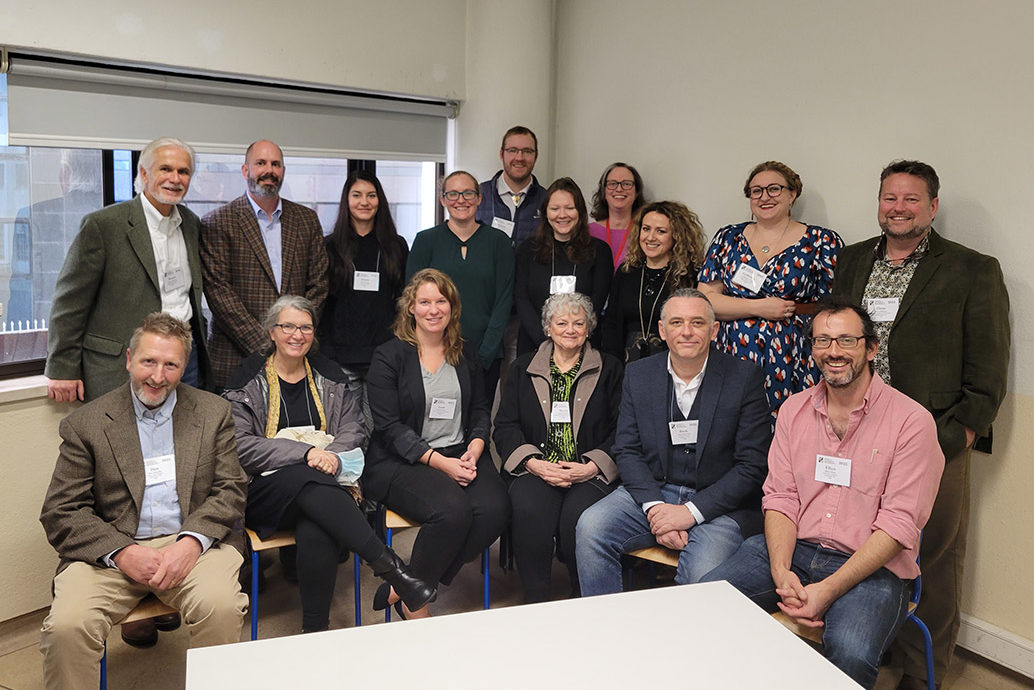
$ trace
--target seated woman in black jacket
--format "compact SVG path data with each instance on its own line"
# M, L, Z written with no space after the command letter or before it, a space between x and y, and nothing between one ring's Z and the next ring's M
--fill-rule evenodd
M527 603L549 600L554 537L570 575L572 595L578 595L578 583L574 543L576 524L582 512L611 491L618 482L617 466L611 455L621 393L623 366L616 358L593 349L587 341L597 323L591 300L579 293L565 293L549 296L544 305L540 322L547 338L535 352L519 356L511 367L495 421L494 439L508 480L513 513L513 548Z
M232 404L239 462L250 477L245 524L266 539L279 530L294 529L297 546L296 567L302 607L302 627L305 632L326 630L340 556L352 550L371 565L375 573L401 590L407 603L422 607L435 597L435 588L413 577L404 563L378 539L345 485L356 483L366 435L357 399L347 387L345 373L335 363L310 351L314 340L314 304L304 297L289 295L279 298L269 310L263 324L271 339L271 354L251 355L231 377L224 395ZM353 474L342 477L343 461Z
M425 582L449 584L463 564L475 558L500 535L510 512L505 487L486 448L489 432L489 407L483 391L483 375L475 344L463 341L460 335L460 301L453 280L437 269L422 269L413 275L399 300L393 338L375 350L367 378L368 394L375 426L362 483L369 496L422 525L415 541L410 562L413 572ZM374 609L392 604L403 617L428 616L427 607L414 612L404 597L400 606L397 593L385 583L375 595Z

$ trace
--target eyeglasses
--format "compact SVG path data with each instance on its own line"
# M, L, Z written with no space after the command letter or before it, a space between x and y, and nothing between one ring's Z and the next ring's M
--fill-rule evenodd
M632 180L624 180L620 181L614 180L609 180L604 183L607 190L617 190L619 187L624 190L632 190L635 186L635 182Z
M759 186L751 187L749 190L749 196L753 199L761 199L763 192L767 192L769 197L774 199L779 197L784 189L788 190L791 188L784 185L774 184L763 187Z
M282 330L282 332L287 335L293 335L296 331L300 331L304 335L311 335L314 331L313 325L309 324L298 325L291 323L278 323L274 325Z
M469 190L469 189L461 192L453 190L443 192L441 196L449 201L456 201L461 197L467 201L472 201L478 197L479 193L477 190Z
M850 349L855 347L859 341L864 339L864 336L839 336L834 338L826 336L818 336L809 338L813 348L821 350L828 349L834 340L842 349Z
M522 154L526 157L530 157L536 155L537 151L536 149L528 148L524 148L508 147L503 149L504 153L513 156L520 154Z

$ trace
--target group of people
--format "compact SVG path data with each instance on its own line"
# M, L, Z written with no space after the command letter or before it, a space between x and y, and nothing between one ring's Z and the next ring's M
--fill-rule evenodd
M384 580L373 601L408 618L427 616L438 589L509 528L526 602L550 600L553 553L568 567L572 596L621 591L621 554L656 543L680 552L676 583L726 579L761 605L824 629L825 654L861 685L873 686L881 656L902 624L923 534L924 618L934 632L938 677L943 677L955 640L968 508L968 462L973 443L986 442L1004 392L1009 350L1008 299L998 261L945 239L932 230L940 186L933 168L916 160L891 163L881 174L878 214L882 235L846 248L836 232L792 218L803 182L785 163L765 161L749 172L743 188L753 220L720 228L708 246L698 216L679 201L646 202L640 172L621 162L606 167L589 208L576 182L563 176L544 189L533 175L539 142L528 128L514 126L502 137L500 172L482 184L464 170L447 175L440 190L447 221L418 234L411 248L398 236L377 176L361 171L347 177L334 230L325 239L314 212L279 196L285 168L280 147L266 140L251 144L242 167L246 193L200 220L181 204L193 171L193 151L179 139L156 139L140 154L136 198L86 216L56 285L46 372L53 399L92 401L61 423L62 447L41 519L62 561L42 639L48 687L91 686L108 630L149 590L179 608L197 645L234 641L246 606L235 578L240 519L261 536L293 529L298 549L280 553L286 575L298 581L304 631L327 629L338 563L353 552ZM421 524L408 565L381 542L358 506L364 495ZM905 688L925 678L921 641L903 633ZM507 346L515 345L493 421L490 413ZM153 645L154 623L122 632L127 641ZM100 585L109 593L102 606L87 606L85 597ZM208 331L200 314L202 292L212 312Z

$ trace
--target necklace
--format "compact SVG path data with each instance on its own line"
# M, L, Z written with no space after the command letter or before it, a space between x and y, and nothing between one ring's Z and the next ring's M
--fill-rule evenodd
M776 244L780 243L785 233L789 226L792 221L792 217L788 217L787 222L777 238ZM771 250L770 246L766 244L762 246L761 250L763 254L768 254ZM755 222L755 231L760 235L760 229L759 225Z
M670 264L664 267L664 278L661 285L658 289L649 313L649 319L644 319L644 315L642 309L644 293L644 281L647 269L644 261L641 276L639 298L639 312L641 331L644 339L648 339L652 329L654 312L670 271L668 271ZM646 328L649 322L650 329Z

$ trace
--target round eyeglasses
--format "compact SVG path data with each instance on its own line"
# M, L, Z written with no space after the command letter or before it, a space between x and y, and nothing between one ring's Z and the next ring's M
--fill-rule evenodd
M749 190L749 195L751 199L760 199L765 191L768 195L772 199L778 198L781 195L783 190L788 190L791 188L784 185L772 184L763 187L759 186L751 187Z

